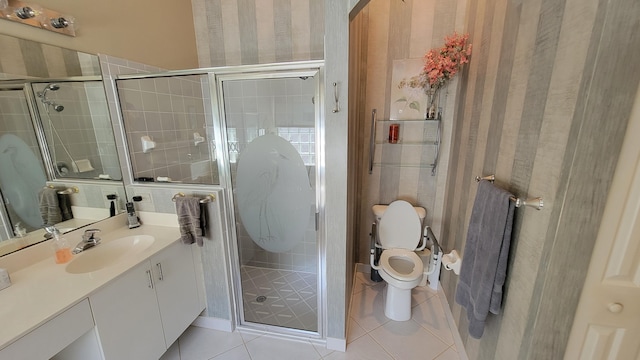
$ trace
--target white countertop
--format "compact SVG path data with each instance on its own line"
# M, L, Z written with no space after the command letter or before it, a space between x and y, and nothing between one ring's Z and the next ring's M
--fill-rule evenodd
M70 274L65 271L66 264L55 264L53 250L48 242L38 245L49 247L49 256L45 259L10 273L12 286L0 291L0 350L49 320L86 298L97 290L135 266L178 240L180 236L179 229L174 226L156 226L147 223L136 229L129 229L125 225L109 231L103 230L100 235L103 244L115 239L127 236L144 234L154 236L156 240L150 247L139 253L126 256L108 267L93 272L81 274ZM78 234L69 235L69 241L74 247ZM101 228L98 223L95 227Z

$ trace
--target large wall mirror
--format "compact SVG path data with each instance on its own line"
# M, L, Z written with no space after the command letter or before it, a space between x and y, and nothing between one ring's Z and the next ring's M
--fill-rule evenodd
M97 56L0 34L0 109L0 193L2 200L0 207L0 256L45 240L43 226L54 225L66 232L95 222L120 211L126 199L118 157Z

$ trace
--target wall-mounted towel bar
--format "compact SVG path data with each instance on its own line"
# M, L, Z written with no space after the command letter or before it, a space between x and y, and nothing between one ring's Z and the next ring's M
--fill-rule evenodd
M515 207L520 207L527 206L536 208L537 210L541 210L543 207L543 201L542 197L531 198L523 199L514 197L510 197L511 200L515 202ZM477 176L475 179L477 183L481 180L487 180L491 182L495 181L495 175L489 175L481 177Z
M59 190L56 192L61 195L66 195L75 193L79 193L79 189L77 186L73 186L65 189ZM46 187L53 189L55 189L56 188L52 185L47 185Z
M212 202L216 200L216 195L214 194L209 194L198 201L202 204L208 203ZM183 193L181 192L177 192L172 198L172 201L175 202L177 197L183 197L187 196Z

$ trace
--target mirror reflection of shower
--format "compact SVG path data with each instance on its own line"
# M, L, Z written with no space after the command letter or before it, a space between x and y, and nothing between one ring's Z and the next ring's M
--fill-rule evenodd
M49 132L55 136L61 147L73 164L74 169L78 167L75 159L71 155L69 151L53 123L50 110L52 109L59 113L64 110L64 106L57 103L47 97L47 91L57 91L61 88L59 84L51 83L46 85L43 91L37 93L37 95L44 106L45 110L47 123L42 125L48 127ZM54 169L59 177L65 177L69 175L69 169L63 161L59 161L56 152L55 139L52 137L50 146L53 163L55 164Z
M47 108L47 110L49 106L53 108L56 112L61 112L64 110L64 106L57 103L47 98L46 95L47 91L51 90L52 91L56 91L60 89L60 86L57 84L55 84L51 83L53 84L48 84L43 91L38 93L38 97L40 98L42 102Z
M50 179L68 178L118 181L122 179L107 103L102 81L97 77L78 77L71 79L61 79L30 83L31 97L34 115L33 121L36 123L46 162L46 168Z

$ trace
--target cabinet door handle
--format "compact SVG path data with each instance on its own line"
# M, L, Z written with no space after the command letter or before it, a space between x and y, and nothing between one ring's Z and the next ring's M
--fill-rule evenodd
M163 280L163 276L162 267L161 263L157 263L156 265L158 270L158 280L161 281Z
M153 280L151 270L146 270L146 271L148 278L148 287L151 289L153 289Z

